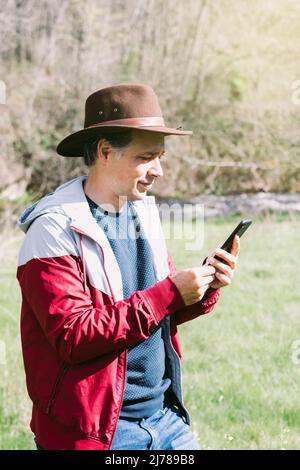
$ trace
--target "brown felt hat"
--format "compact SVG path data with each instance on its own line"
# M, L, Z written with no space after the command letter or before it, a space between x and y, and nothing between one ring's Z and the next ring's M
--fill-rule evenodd
M58 154L68 157L78 157L83 156L83 149L86 142L95 138L103 131L115 131L125 129L137 129L169 135L191 135L193 131L186 131L165 126L164 120L157 96L151 86L140 84L119 84L98 90L88 97L85 104L85 115L84 128L66 137L58 144L57 149Z

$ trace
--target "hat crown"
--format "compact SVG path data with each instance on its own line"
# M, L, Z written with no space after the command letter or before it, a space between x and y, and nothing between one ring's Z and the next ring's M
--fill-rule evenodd
M91 94L87 99L85 105L85 111L84 128L72 133L66 137L58 144L57 149L58 154L69 157L78 157L84 155L85 147L85 143L93 141L100 136L103 138L103 133L112 132L121 132L127 129L133 129L156 133L160 133L164 135L191 135L193 131L187 131L177 127L176 129L165 125L162 113L157 96L151 86L138 83L131 84L118 84L101 89Z
M85 128L109 121L132 118L149 117L163 117L157 96L151 86L140 84L121 84L101 89L95 92L88 97L85 104L85 115L84 126Z

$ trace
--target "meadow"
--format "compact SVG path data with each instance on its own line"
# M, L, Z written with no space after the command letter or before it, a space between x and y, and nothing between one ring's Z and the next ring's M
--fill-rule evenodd
M295 215L283 216L268 215L254 218L254 223L242 240L238 268L233 283L222 290L221 298L212 313L181 325L179 329L183 352L183 392L185 404L191 414L192 427L204 449L300 449L300 411L299 400L300 378L300 361L295 360L294 342L300 339L300 291L298 285L300 274L299 254L300 217ZM13 233L1 237L0 300L0 449L35 449L33 437L29 427L31 403L27 396L19 333L20 291L15 275L17 254L23 235ZM233 216L228 218L206 220L204 246L197 252L185 251L185 240L168 240L168 246L178 269L199 265L207 254L211 253L216 246L220 245L241 218Z

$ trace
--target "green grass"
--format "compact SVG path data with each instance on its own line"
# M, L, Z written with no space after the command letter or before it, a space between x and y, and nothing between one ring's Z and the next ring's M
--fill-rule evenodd
M300 291L298 285L300 274L299 256L300 252L300 218L270 216L266 219L258 218L241 240L241 248L237 272L232 285L222 289L222 295L213 313L182 325L179 331L183 348L183 368L184 400L192 418L192 427L205 449L300 449L300 409L299 405L300 367L292 362L292 342L300 338ZM197 253L184 250L184 242L168 243L178 269L196 265L197 260L202 259L224 240L241 218L233 217L229 219L208 220L205 225L204 247Z
M269 217L257 219L242 239L238 270L232 285L223 289L221 299L212 313L180 326L179 330L183 351L183 388L185 405L191 413L192 427L205 449L300 449L300 409L299 405L300 367L292 362L292 342L300 338L300 291L297 284L300 277L299 245L300 217ZM1 310L0 339L6 350L6 358L0 357L0 449L34 449L33 437L29 428L31 405L26 393L19 329L20 294L15 274L16 253L22 239L22 235L11 246L0 271L0 306ZM207 254L220 245L241 217L231 217L226 219L206 220L204 246L196 252L187 251L183 240L168 240L167 243L178 269L199 265Z

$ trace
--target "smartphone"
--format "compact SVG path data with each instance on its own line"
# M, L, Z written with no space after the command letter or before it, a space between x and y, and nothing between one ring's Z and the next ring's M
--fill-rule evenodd
M246 220L241 220L241 221L226 240L221 247L224 251L231 252L234 236L237 235L240 237L242 236L252 223L252 220L248 219L244 219ZM214 258L224 263L225 263L225 260L217 256L214 256Z

